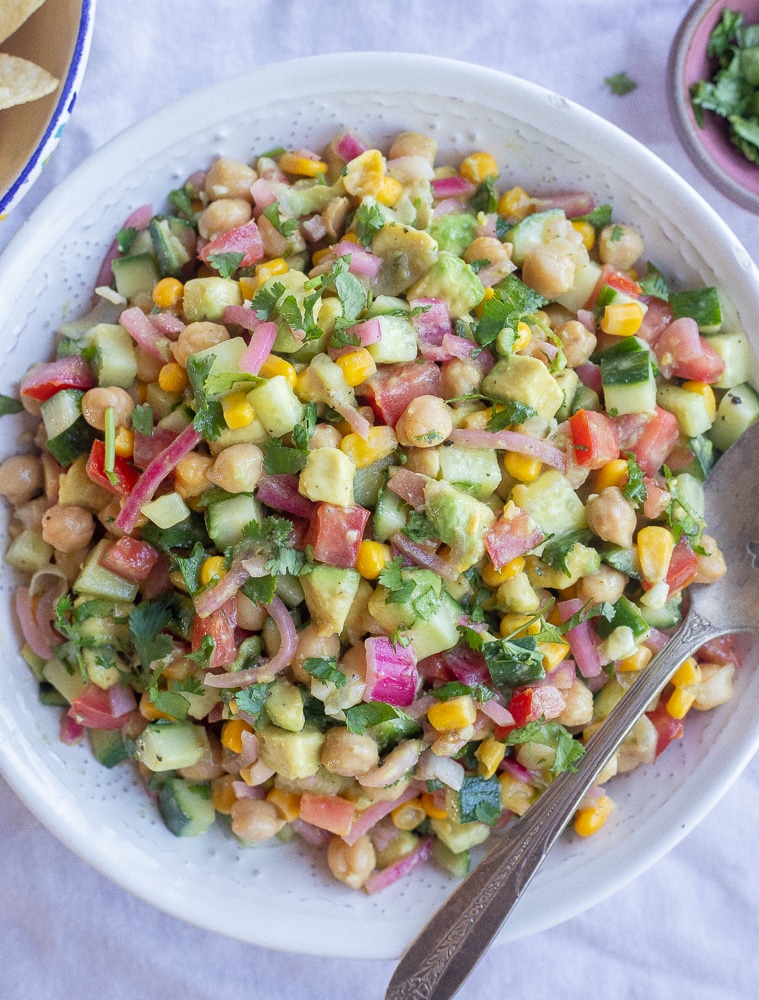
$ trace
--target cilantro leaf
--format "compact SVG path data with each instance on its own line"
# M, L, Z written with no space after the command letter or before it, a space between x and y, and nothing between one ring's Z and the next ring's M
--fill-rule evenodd
M612 215L612 209L610 205L606 204L602 204L597 206L590 212L578 217L573 217L572 221L583 221L593 226L596 231L598 231L611 223Z
M458 630L464 642L473 650L477 652L482 651L485 641L484 634L468 625L459 625Z
M495 185L498 175L489 175L483 181L479 183L469 203L472 210L476 213L483 212L487 214L491 214L497 212L498 198L495 189Z
M276 438L270 438L262 445L263 455L263 466L266 473L275 475L284 474L297 474L305 467L307 459L307 453L299 448L291 448L284 445Z
M303 565L305 558L303 554L292 547L293 524L289 519L270 516L259 522L251 521L243 529L243 542L252 542L255 550L269 556L264 568L267 574L274 576L289 574L297 574Z
M148 669L153 662L165 658L173 651L174 643L170 636L163 633L171 619L171 610L167 601L161 598L141 602L132 612L129 618L129 627L135 652L144 669Z
M267 693L273 682L264 683L255 683L237 691L234 694L234 701L238 712L243 712L256 717L263 709Z
M249 578L241 587L242 592L248 599L257 604L269 604L275 595L276 587L276 578L272 575L266 575L261 577Z
M622 494L627 499L637 508L641 507L645 502L647 498L647 490L644 480L644 473L633 453L627 453L628 481L622 488Z
M169 203L175 208L179 215L189 221L194 221L196 213L193 208L193 199L195 192L189 185L185 185L183 188L175 189L170 192L168 196ZM128 251L121 251L125 253Z
M117 234L116 240L119 253L125 255L129 253L137 237L138 231L135 227L124 227Z
M153 432L153 412L151 404L145 403L134 407L131 418L134 431L145 436L151 436Z
M207 634L203 636L199 649L193 652L187 654L187 659L203 666L208 667L215 648L215 639L210 635Z
M515 728L509 732L504 742L507 747L518 745L537 740L541 737L541 721L532 721L520 727Z
M206 261L209 265L219 272L220 276L226 279L232 278L245 256L244 252L236 251L210 253Z
M518 401L510 401L493 405L492 412L487 424L487 429L493 432L497 432L511 426L521 424L536 415L536 410L529 405Z
M4 394L0 394L0 416L8 414L13 414L21 412L23 410L23 406L20 401L10 396Z
M204 438L215 440L226 427L223 411L220 403L212 399L206 389L206 381L209 375L214 359L212 355L201 356L191 355L187 361L186 370L193 393L193 406L196 412L193 422L195 428Z
M264 208L263 215L282 236L288 239L298 230L298 220L293 218L282 219L279 210L279 202L276 201Z
M401 589L404 585L404 581L402 576L403 560L401 556L397 556L381 570L377 581L383 586L387 587L391 591L396 591Z
M365 247L369 246L375 233L379 231L385 224L385 217L380 205L363 202L359 206L354 216L354 220L356 227L356 234L360 243Z
M278 281L270 285L263 285L257 290L252 299L250 305L259 320L265 321L269 320L280 298L285 294L286 290L285 285Z
M150 701L158 711L170 716L177 721L184 721L187 717L190 702L178 691L158 688L157 683L148 689L148 693Z
M423 514L417 511L411 510L406 524L401 530L410 540L418 543L430 540L439 541L439 536L431 521Z
M493 342L503 329L511 329L516 339L516 330L520 321L534 319L534 315L548 301L532 289L513 274L508 274L495 288L495 297L484 302L482 306L482 314L473 331L476 342L482 346L487 346Z
M669 289L664 277L654 264L647 261L646 274L638 280L642 290L642 294L663 299L667 301L669 297Z
M442 701L446 701L456 697L465 696L471 696L476 700L482 703L488 701L494 696L494 692L489 688L483 684L468 685L458 681L452 681L446 683L430 692L436 698Z
M350 733L362 735L372 726L395 719L399 719L411 721L410 717L400 709L383 702L369 702L356 705L349 708L345 711L347 729Z
M562 725L558 730L558 737L554 761L551 767L551 772L556 775L564 771L576 771L576 763L581 759L585 752L585 747L568 732Z
M172 570L180 572L190 595L195 596L202 588L199 577L201 567L207 556L206 550L200 542L196 542L189 556L183 557L172 553Z
M308 444L315 431L317 418L316 404L312 401L305 403L303 419L292 431L292 437L297 449L304 452L308 452Z
M585 529L565 532L556 535L547 542L541 555L542 561L552 568L569 576L571 571L567 563L567 558L575 545L588 539L590 533Z
M637 88L637 83L628 77L625 72L621 72L605 78L604 81L613 95L620 96L624 96Z
M482 651L492 679L497 688L512 689L546 677L543 665L543 654L538 648L536 637L527 636L510 639L493 640L484 643Z
M347 678L345 674L337 668L337 657L326 658L314 657L308 657L302 663L303 669L312 676L327 683L333 683L336 688L344 687L347 683Z

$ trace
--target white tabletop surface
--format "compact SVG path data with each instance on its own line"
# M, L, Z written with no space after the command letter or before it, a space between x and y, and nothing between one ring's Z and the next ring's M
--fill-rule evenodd
M679 146L667 112L666 65L668 50L688 0L408 0L99 0L90 62L74 113L60 144L35 187L0 227L0 250L48 192L93 150L146 114L201 86L261 65L302 55L354 50L413 51L461 59L510 72L561 93L621 126L679 171L722 214L755 259L759 259L758 219L727 201L696 172ZM231 1000L239 997L260 1000L380 1000L392 971L392 962L319 959L255 948L187 925L156 910L107 881L67 850L36 820L0 778L0 996L6 1000ZM679 846L636 881L581 916L517 944L499 944L486 955L460 994L469 1000L503 997L554 1000L558 997L603 997L612 1000L748 1000L759 995L758 909L759 761L754 760L707 818ZM624 98L611 94L603 79L623 71L639 84Z

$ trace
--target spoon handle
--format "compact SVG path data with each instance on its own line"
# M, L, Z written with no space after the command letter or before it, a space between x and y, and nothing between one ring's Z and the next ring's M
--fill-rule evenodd
M509 826L490 851L433 916L404 954L389 984L384 1000L451 1000L499 930L590 787L638 719L684 659L721 631L692 610L677 632L625 694L589 741L578 770L562 772L529 810L524 819Z

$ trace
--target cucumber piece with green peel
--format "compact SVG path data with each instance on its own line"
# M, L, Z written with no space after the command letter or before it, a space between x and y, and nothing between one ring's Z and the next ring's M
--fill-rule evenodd
M115 280L116 291L126 299L130 300L140 293L151 294L153 288L160 278L158 268L152 254L145 252L117 258L113 260L111 265Z
M385 486L379 493L375 508L373 521L375 541L385 542L390 536L404 527L408 519L410 508L408 504Z
M208 737L205 728L188 721L174 721L159 720L148 724L135 741L134 757L152 772L170 771L192 766L200 761L209 751Z
M716 333L721 329L723 321L722 312L718 292L714 286L705 288L693 289L672 293L669 298L669 303L672 310L674 319L689 317L695 320L702 334Z
M46 447L61 466L68 467L82 454L88 453L97 432L87 423L82 415L81 404L84 392L77 389L62 389L41 404L40 412L45 428L47 438Z
M534 213L525 217L508 230L505 236L505 241L512 244L512 260L520 268L524 262L525 256L530 249L547 242L547 227L551 224L565 218L565 212L561 209L549 209L542 212Z
M245 528L252 520L260 524L263 519L262 509L258 500L249 494L240 494L209 505L205 514L208 533L220 551L242 540Z
M703 396L680 386L668 384L661 384L656 391L656 404L676 417L681 432L685 437L694 438L709 431L712 425L712 421L707 402Z
M715 447L722 451L727 450L759 417L759 394L747 383L743 383L727 390L718 405L715 420L708 435Z
M743 331L723 332L707 338L709 343L724 361L725 366L723 372L713 384L714 389L723 389L730 388L748 381L750 372L750 350L747 336Z
M172 777L162 785L158 799L159 811L168 829L176 836L199 836L206 832L215 820L215 811L211 798L210 787L204 783L194 783L179 777Z

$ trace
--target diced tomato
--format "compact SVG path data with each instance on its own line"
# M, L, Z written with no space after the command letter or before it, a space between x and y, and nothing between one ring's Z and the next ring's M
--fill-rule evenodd
M646 499L643 505L643 516L649 520L656 520L663 515L671 500L671 494L653 478L648 476L644 476L644 484L646 488Z
M510 519L501 516L491 526L486 533L484 539L486 549L494 566L498 570L518 556L522 555L534 548L542 539L542 534L526 511L518 508L518 513Z
M366 397L375 412L385 424L394 427L400 417L410 402L415 398L422 395L442 396L441 375L438 365L431 361L425 361L421 364L411 361L382 367L377 373L361 385L357 390L362 396Z
M82 693L73 701L68 714L74 721L87 728L110 730L121 728L136 707L136 700L132 689L117 684L105 690L94 684L89 684Z
M670 597L681 590L694 580L697 570L697 558L686 536L681 536L673 551L666 579Z
M513 718L517 727L525 725L530 722L539 720L543 717L548 720L558 717L565 707L565 699L557 688L551 685L546 685L539 687L524 687L515 691L507 707Z
M170 564L167 556L161 553L158 559L140 588L141 597L145 600L150 600L174 589L170 576Z
M592 309L603 287L608 286L626 294L636 297L641 295L642 291L641 286L623 273L618 271L609 265L604 265L596 284L588 300L585 304L585 309Z
M349 833L355 814L355 805L347 800L338 796L326 795L320 795L304 791L300 800L300 819L320 829L327 830L339 836L344 836Z
M40 365L25 375L21 382L20 394L44 402L63 389L73 389L88 390L97 384L88 363L79 355L72 355Z
M689 317L681 317L672 322L657 338L654 350L661 372L668 378L674 376L685 379L711 383L717 380L724 370L724 361L708 341L700 335L696 321Z
M237 267L249 267L262 259L265 254L263 240L255 221L251 220L214 238L198 253L198 257L206 263L213 255L231 253L242 253L243 256Z
M327 503L318 503L307 536L307 543L313 546L315 561L343 568L355 568L359 548L370 512L363 507L357 506L347 508Z
M613 418L617 432L620 450L623 455L637 442L650 418L649 414L637 412L619 415Z
M635 335L653 347L659 336L673 320L673 315L671 307L665 300L652 296L641 296L641 300L647 307L641 325Z
M740 666L740 659L734 647L734 636L727 635L709 641L697 650L695 655L699 662L713 663L721 665L733 664L736 668Z
M652 476L661 468L668 456L679 440L680 435L678 422L674 415L657 407L654 416L649 419L637 440L630 448L645 474Z
M569 418L569 422L577 464L590 469L598 469L619 456L619 443L616 428L613 420L605 414L597 412L580 409Z
M100 564L105 568L134 583L140 583L147 579L159 558L159 552L148 543L128 536L124 536L116 541L103 555L100 559Z
M401 468L394 472L388 481L388 489L411 505L414 509L418 510L424 507L426 502L424 488L428 478L418 473Z
M673 740L682 738L684 731L684 721L673 719L666 710L664 704L660 704L657 708L646 714L657 730L658 737L655 754L659 756Z
M683 379L703 382L709 384L716 382L724 372L725 366L724 360L706 338L701 338L702 351L699 356L688 361L678 362L673 367L672 374Z
M120 456L115 456L113 474L116 482L111 481L105 470L105 442L99 439L94 439L86 467L86 471L89 478L95 483L116 496L128 497L131 493L140 476L139 471Z
M667 464L672 473L676 473L684 470L690 465L694 458L694 454L687 442L687 439L681 439L671 452L667 460Z
M204 636L209 635L214 639L214 649L210 659L209 666L213 668L227 665L235 659L236 653L235 637L234 633L237 615L235 597L228 600L224 605L203 618L196 614L193 620L190 638L192 652L197 652L201 648Z

